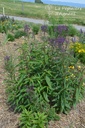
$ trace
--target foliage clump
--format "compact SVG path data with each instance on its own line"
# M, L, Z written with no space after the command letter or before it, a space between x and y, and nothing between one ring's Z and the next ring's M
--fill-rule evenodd
M45 26L41 26L41 31L44 32L44 40L41 44L41 42L31 41L30 42L26 41L21 46L19 49L20 52L18 56L18 60L16 65L12 58L8 57L5 58L5 66L8 73L7 87L6 89L8 96L8 102L11 108L16 112L22 112L20 120L21 120L21 122L20 126L23 127L27 128L31 127L38 128L36 127L43 128L43 126L47 125L47 121L45 122L46 117L48 121L53 120L59 120L58 113L65 113L67 114L71 109L73 107L78 103L83 96L84 88L83 83L84 85L83 72L83 67L79 67L77 58L73 56L72 51L68 49L69 42L65 39L68 34L68 30L69 32L68 26L63 25L53 26L53 25L48 28L48 26L43 25ZM48 37L46 37L46 34L48 34ZM52 28L52 32L51 34L51 30ZM41 116L41 121L40 119Z

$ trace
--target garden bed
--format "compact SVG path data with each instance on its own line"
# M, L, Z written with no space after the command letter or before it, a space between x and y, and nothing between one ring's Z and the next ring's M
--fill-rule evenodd
M0 125L4 128L18 128L18 127L22 128L23 126L27 128L35 127L44 128L45 125L48 125L48 128L81 128L85 128L85 111L84 113L85 106L85 102L83 99L79 104L78 102L84 97L83 92L84 94L84 64L85 60L84 56L85 52L84 47L84 34L81 30L80 33L71 26L63 25L59 25L55 26L54 24L50 26L44 25L41 26L24 24L20 24L12 19L7 19L6 20L4 16L1 20L0 32L0 54L1 56L0 61L1 61L0 65L1 71L1 87L0 91L1 105ZM74 43L78 41L77 45L75 47L76 43ZM74 106L77 104L76 109ZM80 49L77 48L82 48ZM14 114L17 113L19 114Z
M4 46L0 46L0 127L5 128L18 128L18 124L19 122L18 117L19 119L19 114L16 114L10 110L8 105L7 104L7 98L5 92L5 86L3 82L5 77L3 63L4 53L6 54L5 48L6 50L9 49L10 46L12 51L13 50L17 47L13 45L16 44L14 43L18 44L18 42L23 42L22 38L20 39L16 40L18 41L11 42L5 46L3 47ZM85 100L82 101L78 104L76 109L72 109L68 115L62 114L60 114L60 121L51 121L49 124L48 128L85 128ZM2 41L4 37L4 34L0 34L0 40Z

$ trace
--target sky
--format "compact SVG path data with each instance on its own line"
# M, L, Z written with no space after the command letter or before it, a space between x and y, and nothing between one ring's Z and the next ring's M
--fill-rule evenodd
M54 1L67 2L71 2L76 3L85 4L85 0L51 0L49 1Z

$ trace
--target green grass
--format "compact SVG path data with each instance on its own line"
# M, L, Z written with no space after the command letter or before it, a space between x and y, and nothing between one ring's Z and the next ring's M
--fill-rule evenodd
M64 22L79 24L85 25L85 18L84 16L85 12L85 8L80 9L78 8L73 8L64 6L56 6L54 5L50 6L50 10L49 11L48 5L44 4L39 4L27 2L28 3L24 2L16 2L16 0L15 1L15 2L11 0L0 0L0 14L4 13L3 12L3 6L5 9L5 14L8 15L13 15L27 17L32 18L43 19L47 19L50 17L48 16L53 16L57 19L61 18L60 17L64 18ZM70 8L70 10L68 11L65 9L69 9Z

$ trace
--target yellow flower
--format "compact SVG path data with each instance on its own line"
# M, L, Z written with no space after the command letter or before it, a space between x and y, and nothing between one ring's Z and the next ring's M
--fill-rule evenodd
M82 66L77 66L80 71L81 67Z
M85 83L83 82L82 86L85 86Z
M71 77L75 77L75 75L73 74L71 74Z
M66 80L68 80L68 76L66 76Z
M79 53L85 53L85 50L83 49L78 50Z
M69 66L69 69L74 69L74 66Z

